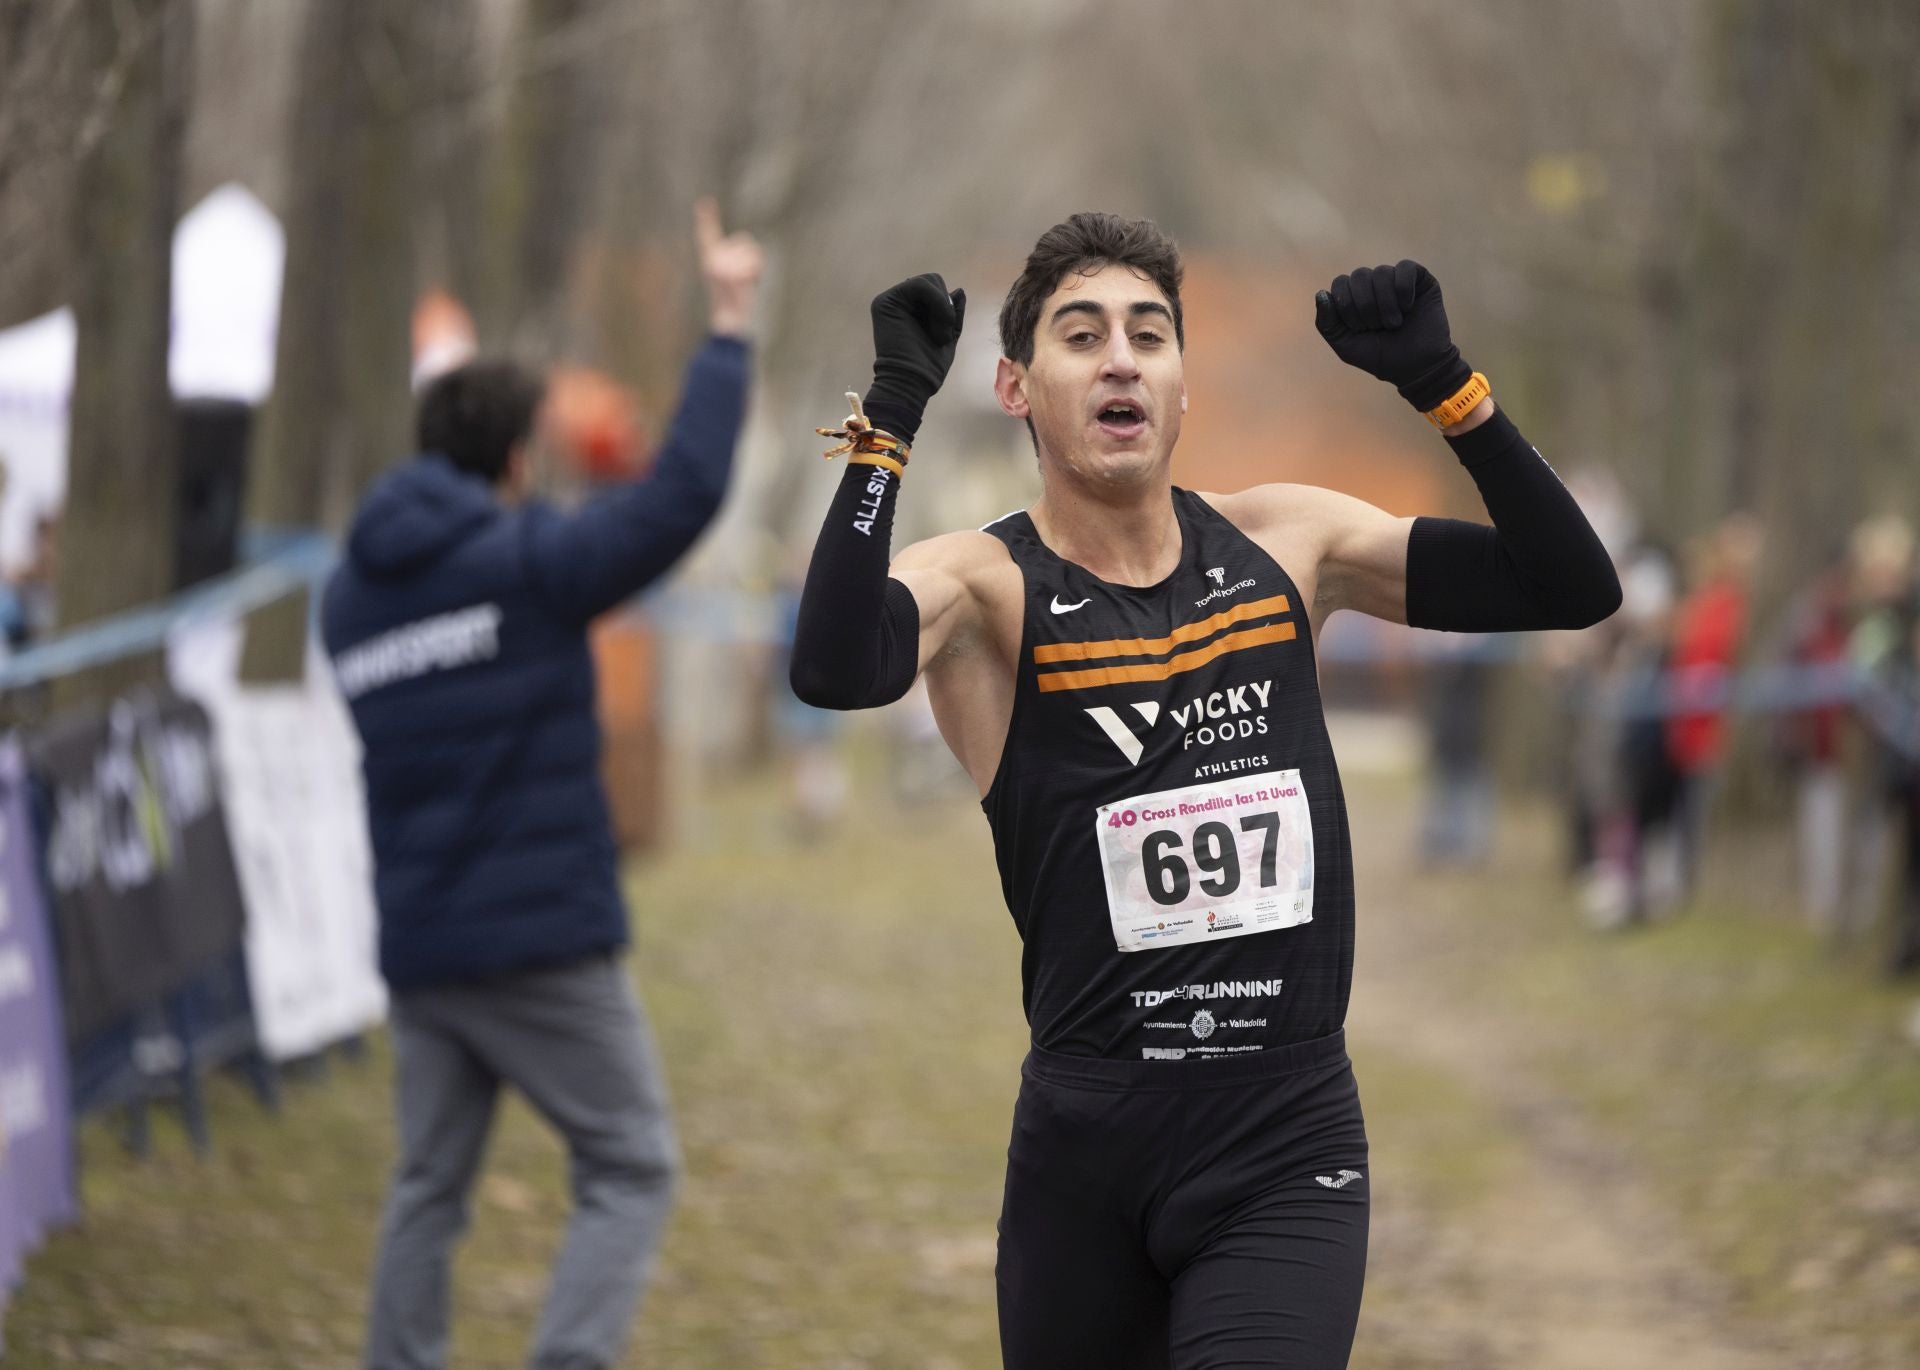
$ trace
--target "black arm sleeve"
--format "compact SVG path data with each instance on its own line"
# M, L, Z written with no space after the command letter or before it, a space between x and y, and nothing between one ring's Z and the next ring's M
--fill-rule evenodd
M843 710L878 706L898 699L908 691L918 670L919 609L908 587L887 575L892 522L900 481L890 470L869 464L850 464L843 474L815 548L801 596L790 667L790 684L801 701L817 707Z
M1503 412L1496 411L1490 420L1448 442L1479 488L1493 526L1428 517L1416 518L1409 538L1406 595L1407 622L1416 627L1472 632L1584 628L1609 616L1620 606L1621 588L1610 558L1571 494Z

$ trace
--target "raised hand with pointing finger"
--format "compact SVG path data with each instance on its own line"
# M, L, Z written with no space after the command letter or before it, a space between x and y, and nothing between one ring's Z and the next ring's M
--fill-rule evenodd
M764 268L764 254L756 239L742 230L727 234L723 229L718 204L714 197L702 197L694 206L695 232L701 274L707 291L710 329L715 335L741 337L750 331L759 282Z

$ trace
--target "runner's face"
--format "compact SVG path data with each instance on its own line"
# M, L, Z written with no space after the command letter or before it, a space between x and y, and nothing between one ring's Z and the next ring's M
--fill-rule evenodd
M1074 473L1111 486L1129 485L1165 468L1178 435L1186 402L1183 366L1167 298L1150 279L1126 266L1111 264L1065 277L1043 304L1030 365L1002 358L996 390L1007 413L1032 420L1042 462L1060 464Z

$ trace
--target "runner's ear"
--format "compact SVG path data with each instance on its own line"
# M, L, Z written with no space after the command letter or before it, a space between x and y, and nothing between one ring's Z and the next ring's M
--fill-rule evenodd
M1030 416L1030 404L1024 392L1025 367L1020 363L1004 356L997 361L994 389L996 397L1003 411L1011 417L1026 419Z

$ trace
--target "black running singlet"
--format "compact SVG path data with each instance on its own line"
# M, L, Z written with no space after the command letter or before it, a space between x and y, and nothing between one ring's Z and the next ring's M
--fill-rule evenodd
M1328 1036L1342 1028L1350 991L1353 942L1352 866L1345 805L1319 696L1307 605L1282 567L1198 496L1177 488L1171 493L1183 540L1180 564L1163 582L1141 589L1105 582L1048 550L1023 511L986 528L1006 545L1025 578L1024 623L1014 707L1000 768L984 801L1006 900L1023 939L1024 1003L1036 1047L1071 1055L1200 1063Z

